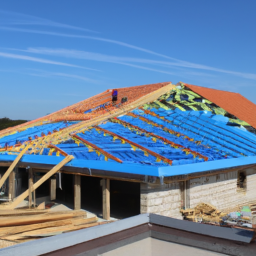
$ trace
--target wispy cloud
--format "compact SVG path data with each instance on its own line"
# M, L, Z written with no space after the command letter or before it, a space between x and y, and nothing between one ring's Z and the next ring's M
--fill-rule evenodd
M167 68L176 67L180 67L188 69L192 69L203 70L214 72L223 73L232 75L248 79L256 80L256 74L239 72L222 69L217 68L185 61L162 61L147 59L139 58L135 58L115 56L98 53L65 49L38 48L29 48L25 51L31 53L49 55L59 56L63 57L83 59L98 61L104 62L108 62L130 66L136 67L137 68L148 69L150 70L151 68L135 65L134 63L141 63L151 65L159 65L163 66ZM172 74L170 71L166 70L152 69L154 71L163 73Z
M0 10L0 24L5 25L19 26L24 25L35 25L42 26L55 27L69 29L74 30L78 30L88 32L94 32L94 31L87 29L79 27L61 23L46 19L41 18L34 16L13 12L2 10Z
M78 35L62 33L46 31L38 30L27 29L19 28L8 27L4 26L0 26L0 30L6 30L15 32L19 32L32 33L49 35L54 36L68 37L73 38L77 38L93 40L105 42L118 45L121 46L132 49L147 53L153 55L160 57L177 61L181 61L180 60L170 57L166 55L155 52L147 49L130 44L126 43L121 41L115 40L99 37L82 35Z
M33 76L48 77L58 77L67 78L76 79L91 83L98 83L101 81L93 79L83 76L72 74L57 72L50 72L42 70L31 70L33 71L28 73L28 74Z
M15 59L23 60L28 61L36 62L40 63L56 65L63 66L79 68L84 69L96 71L100 71L99 70L88 68L76 65L60 62L50 60L46 59L32 57L30 56L14 54L4 52L0 52L0 57Z

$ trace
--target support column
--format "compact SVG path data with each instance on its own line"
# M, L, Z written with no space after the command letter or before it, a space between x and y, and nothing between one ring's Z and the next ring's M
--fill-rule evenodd
M102 182L102 189L103 195L102 193L103 199L102 197L103 201L102 199L103 205L103 219L108 220L110 220L110 180L108 179L103 179Z
M15 181L16 167L11 173L9 177L9 201L13 201L13 200L15 196Z
M185 207L186 209L190 208L190 180L188 180L184 182L185 186L185 191L184 189L185 193Z
M56 176L54 175L55 176L51 178L50 183L50 199L52 200L56 200Z
M74 178L74 210L77 210L81 209L81 176L79 175L75 175Z
M33 172L32 168L29 168L29 179L28 184L29 182L28 186L29 184L29 208L31 208L32 204L32 198L33 182Z

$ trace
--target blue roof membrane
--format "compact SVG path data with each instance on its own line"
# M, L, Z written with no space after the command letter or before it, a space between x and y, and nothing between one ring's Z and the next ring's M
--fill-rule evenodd
M66 166L81 168L86 168L102 170L115 172L135 174L142 175L146 175L158 177L167 177L180 175L184 175L194 173L224 169L248 165L256 164L256 156L251 157L237 158L233 159L219 160L208 162L203 162L201 163L176 166L161 167L144 165L138 164L129 164L125 163L121 164L116 162L75 159L65 165ZM24 163L47 164L52 165L56 165L65 158L61 156L51 156L51 157L39 155L24 155L20 161ZM0 161L7 161L11 162L15 160L16 156L14 155L0 155Z
M41 137L41 133L43 132L46 136L50 131L52 134L53 130L58 130L62 128L65 128L78 122L56 122L58 123L45 124L38 126L31 127L27 129L24 131L18 132L14 134L0 138L0 148L5 146L5 142L6 144L7 142L8 146L12 146L16 144L16 141L18 141L22 143L26 141L28 141L28 137L32 137L33 140L35 137L36 136Z

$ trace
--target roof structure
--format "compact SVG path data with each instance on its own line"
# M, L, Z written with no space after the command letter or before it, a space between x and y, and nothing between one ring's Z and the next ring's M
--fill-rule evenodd
M189 84L185 84L186 87L199 94L205 98L213 102L220 107L224 109L231 114L244 121L251 125L252 127L256 128L256 105L238 93L231 92L214 89Z
M185 84L174 85L170 83L162 83L158 84L118 89L118 103L112 104L110 90L47 116L9 130L4 130L0 135L0 162L11 162L24 147L30 143L29 149L20 161L27 163L54 165L58 163L67 155L72 155L76 158L65 166L76 168L84 168L108 171L117 173L126 173L158 177L173 176L235 167L256 164L256 136L244 128L249 124L240 116L226 117L226 113L232 113L216 102L192 90ZM123 97L127 97L128 101L124 103L119 102Z

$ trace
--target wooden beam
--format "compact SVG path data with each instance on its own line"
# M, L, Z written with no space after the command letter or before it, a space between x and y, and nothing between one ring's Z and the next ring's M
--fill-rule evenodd
M29 187L28 191L29 195L29 208L33 207L32 206L32 197L33 181L33 172L32 168L29 168L29 176L28 183Z
M195 151L191 150L190 149L183 146L179 144L173 142L163 137L148 131L137 126L136 126L117 118L113 119L111 119L111 122L118 123L122 124L124 127L129 127L133 129L137 130L141 132L149 135L150 136L163 141L164 142L170 145L175 148L181 148L181 150L185 152L190 153L203 159L206 161L208 161L208 157L205 156Z
M103 219L108 220L110 220L110 180L108 179L103 179L102 182L102 191L103 201L102 199L103 205Z
M74 175L74 210L78 210L81 209L81 176L79 175Z
M133 113L129 113L126 115L131 116L137 118L153 126L160 128L164 131L168 133L172 134L178 137L182 136L183 138L195 143L196 145L196 141L195 141L191 138L185 135L170 129L164 126L150 120L142 116ZM169 144L173 145L174 147L183 148L183 151L189 153L193 154L195 156L199 156L197 157L202 158L206 161L208 161L208 157L201 154L195 151L190 150L190 149L183 146L169 141ZM165 121L167 122L168 120L161 118L159 118L163 121ZM167 143L167 138L166 141Z
M67 163L73 159L74 157L71 155L69 155L58 164L54 167L48 172L38 181L33 185L32 190L33 191L36 189L43 183L59 170ZM29 191L27 190L19 196L13 203L7 206L6 205L6 209L13 209L17 206L29 195Z
M64 156L68 156L68 154L64 151L55 145L51 144L49 144L48 147L51 148L55 148L58 152Z
M2 187L5 181L6 181L10 174L16 166L17 164L21 158L26 152L30 146L32 144L28 144L19 154L8 169L0 180L0 188Z
M118 135L117 134L107 130L97 126L94 128L97 130L103 131L103 132L108 134L121 140L122 141L124 141L140 149L145 152L146 152L151 155L171 165L172 165L172 160L169 159L153 151L138 144L123 137Z
M54 178L51 178L50 183L50 200L56 200L56 177L52 177Z
M112 159L120 163L122 163L122 159L121 161L120 159L105 151L94 144L76 135L72 135L70 136L80 141L84 144L91 147L102 154L108 158Z

